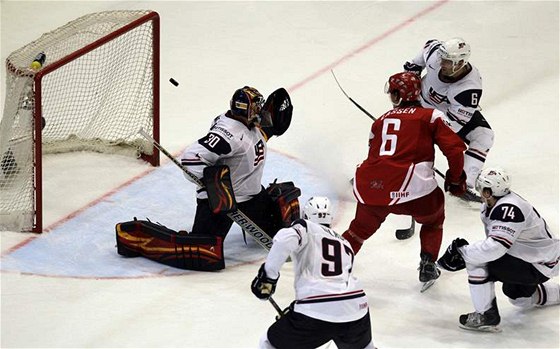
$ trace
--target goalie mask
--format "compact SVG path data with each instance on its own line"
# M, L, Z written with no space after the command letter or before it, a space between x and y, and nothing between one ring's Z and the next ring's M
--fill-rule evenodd
M326 197L311 197L304 206L303 211L303 218L310 221L330 227L333 220L333 217L331 211L331 205L330 200Z
M467 64L471 53L471 49L469 44L465 42L465 40L461 38L453 38L442 43L438 49L438 53L441 59L441 65L443 74L449 76L453 75Z
M232 115L245 120L248 126L252 124L261 124L261 115L260 114L264 103L264 99L261 93L256 88L245 86L235 91L230 101L230 108ZM266 125L267 121L262 123Z
M486 168L481 171L477 177L475 187L478 192L482 193L483 189L488 188L492 190L492 195L496 197L500 197L510 193L511 180L509 176L506 171L500 168Z
M411 72L401 72L391 76L385 85L385 93L391 94L395 94L399 99L396 101L392 100L393 104L397 106L401 104L401 102L413 102L418 101L421 91L421 81L419 77L415 74Z

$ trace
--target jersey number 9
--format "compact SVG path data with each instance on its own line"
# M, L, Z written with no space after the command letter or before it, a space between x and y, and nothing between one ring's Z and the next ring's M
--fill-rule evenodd
M346 254L350 257L350 268L348 269L348 273L351 274L354 258L354 254L351 248L343 244L338 240L323 238L321 242L322 242L322 253L325 263L322 263L321 268L321 274L326 277L338 276L343 273L343 249Z

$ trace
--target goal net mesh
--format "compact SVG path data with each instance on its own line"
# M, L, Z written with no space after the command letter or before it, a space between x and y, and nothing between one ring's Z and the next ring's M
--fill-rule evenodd
M6 61L6 97L0 129L0 230L33 231L37 225L35 213L43 208L37 200L37 192L41 175L36 150L42 150L43 154L85 150L107 153L117 153L137 156L153 154L153 146L138 133L140 127L152 135L154 128L154 53L153 47L154 25L152 20L143 21L152 11L108 11L83 16L55 30L44 34L38 39L11 53ZM41 68L34 70L29 66L40 52L47 56Z

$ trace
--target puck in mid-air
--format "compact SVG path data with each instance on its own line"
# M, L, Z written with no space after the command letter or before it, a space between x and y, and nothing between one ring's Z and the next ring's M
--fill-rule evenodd
M171 84L172 84L177 87L179 84L175 79L171 78L169 80Z

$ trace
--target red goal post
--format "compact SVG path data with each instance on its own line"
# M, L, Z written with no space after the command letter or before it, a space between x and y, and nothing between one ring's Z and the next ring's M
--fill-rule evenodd
M90 151L137 156L155 166L159 166L159 151L137 131L143 129L159 142L159 78L160 32L159 15L153 11L107 11L85 15L43 35L38 39L11 53L6 60L6 97L0 128L0 230L43 232L43 221L42 154L76 151ZM31 65L39 54L44 54L44 63Z

